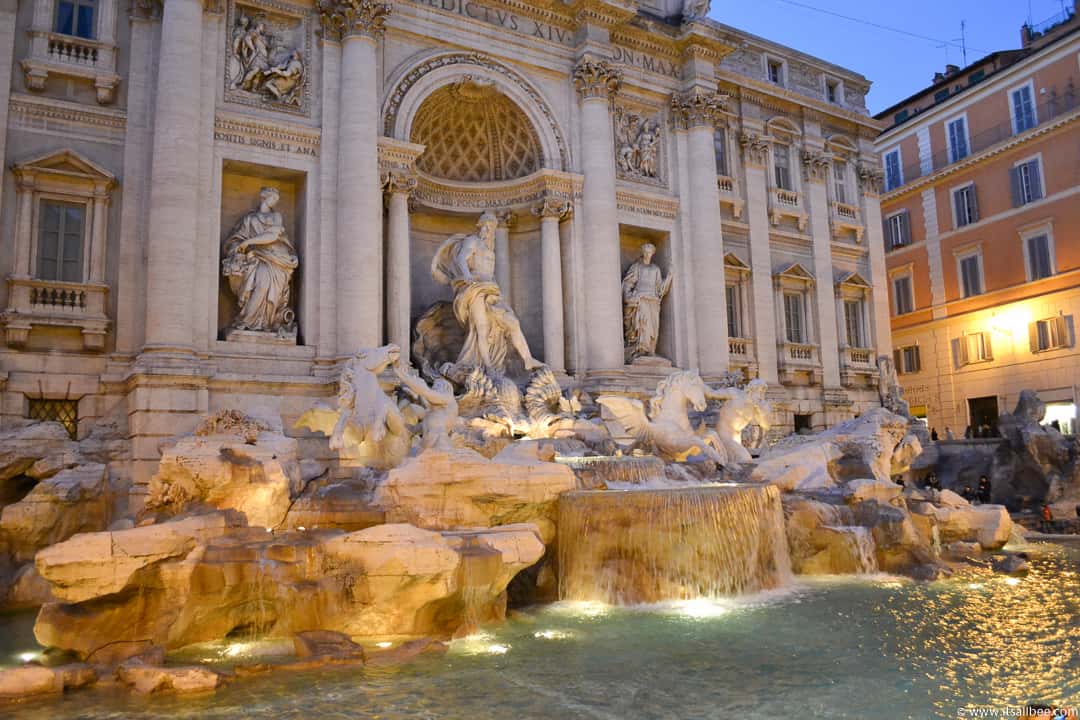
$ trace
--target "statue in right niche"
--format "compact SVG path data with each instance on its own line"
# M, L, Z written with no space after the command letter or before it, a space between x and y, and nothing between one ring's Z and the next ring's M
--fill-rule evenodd
M661 302L671 288L673 275L670 271L665 278L660 267L652 262L657 248L651 243L646 243L641 246L639 259L630 266L623 277L622 287L624 306L624 332L626 361L631 362L639 358L654 357L659 335Z

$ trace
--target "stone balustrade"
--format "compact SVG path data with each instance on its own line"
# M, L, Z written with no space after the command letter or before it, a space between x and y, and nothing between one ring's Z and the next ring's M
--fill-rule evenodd
M89 350L103 350L107 328L110 322L106 314L108 288L105 284L52 281L21 277L8 278L8 306L0 316L0 324L4 329L5 342L9 345L18 347L26 343L32 326L44 326L76 328L81 331L84 347Z
M48 55L50 59L56 62L73 64L86 67L97 67L99 63L101 44L95 41L77 37L53 33L48 36Z
M737 180L731 176L719 175L717 179L720 203L731 207L733 216L736 220L741 218L745 205L745 201L741 194Z
M769 197L769 209L771 222L775 226L779 226L783 218L788 217L794 219L800 232L806 232L809 217L805 207L805 203L802 193L777 187L771 187Z
M859 207L850 204L835 201L830 203L830 218L834 237L851 233L857 243L861 243L865 230L865 225L862 221Z

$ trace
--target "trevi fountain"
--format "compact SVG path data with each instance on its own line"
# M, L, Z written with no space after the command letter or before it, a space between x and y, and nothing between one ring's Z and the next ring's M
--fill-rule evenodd
M737 717L954 718L975 707L1075 704L1080 698L1080 544L1029 541L1003 505L977 504L918 482L938 460L924 428L910 416L891 360L873 123L865 112L866 78L707 19L709 2L582 0L534 3L481 0L135 1L116 35L117 0L103 0L101 48L79 73L33 44L11 94L11 138L4 160L18 181L3 195L1 268L8 274L0 385L0 716L14 718L733 718ZM1045 405L1028 393L1010 418L1017 447L1059 501L1080 494L1079 448L1040 424ZM49 103L56 76L75 78L44 130L28 129ZM812 96L820 79L844 83L844 102L832 106ZM757 77L782 60L788 90Z

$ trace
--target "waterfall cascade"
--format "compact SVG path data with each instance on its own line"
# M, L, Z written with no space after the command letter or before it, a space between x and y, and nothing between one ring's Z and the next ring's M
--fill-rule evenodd
M584 489L601 489L613 484L646 485L665 481L665 464L661 459L654 456L597 456L575 457L557 457L557 462L572 467L579 480L579 486Z
M792 577L779 490L773 486L730 486L704 485L677 489L617 491L581 491L565 493L559 499L558 546L559 596L563 600L596 601L623 605L708 597L729 596L779 587Z

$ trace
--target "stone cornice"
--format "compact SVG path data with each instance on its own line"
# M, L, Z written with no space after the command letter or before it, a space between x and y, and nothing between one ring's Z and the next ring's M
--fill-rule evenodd
M623 24L634 18L637 14L637 9L631 3L620 0L582 0L572 6L570 10L575 21L579 26L589 24L612 28Z
M126 127L126 111L19 93L12 93L9 104L9 123L12 127L24 130L60 132L68 136L84 138L91 137L99 141L122 144Z
M694 88L690 90L674 94L671 99L670 106L678 129L687 129L704 126L715 126L717 122L726 111L725 105L730 96L721 93L705 90L701 88Z
M618 92L622 81L622 72L616 69L606 60L586 55L576 65L573 72L573 81L576 89L583 99L594 98L610 98Z
M383 136L378 139L378 158L380 173L384 174L392 171L409 172L415 171L415 162L425 150L425 145L407 142Z
M681 58L680 50L674 40L651 32L645 29L631 25L626 25L610 31L611 44L643 52L651 53L660 56L673 63L678 63Z
M711 33L705 32L703 26L694 24L674 42L674 46L682 57L687 58L696 57L718 63L727 55L734 51L734 47Z
M321 133L318 129L296 124L287 124L278 120L270 121L256 120L246 115L219 110L215 116L214 129L215 139L224 136L244 137L248 140L246 144L259 145L268 141L287 144L297 150L304 150L306 155L317 156L321 141Z
M739 136L739 143L743 152L744 162L747 164L763 167L767 165L768 161L768 154L770 146L769 142L763 137L755 133L743 131Z
M144 20L157 21L161 19L163 8L163 0L133 0L130 7L129 16L130 20Z
M506 182L476 183L459 183L432 177L422 173L418 173L418 185L413 197L418 203L436 209L453 211L498 210L528 210L537 203L549 200L573 201L580 197L584 183L583 176L548 169L544 169L522 179Z
M827 118L851 124L851 131L865 137L864 132L874 139L885 125L869 116L818 100L809 96L733 73L720 70L720 90L729 92L743 102L748 102L770 111L777 113L807 118L806 113L819 113L818 118Z
M318 8L324 36L331 39L342 39L352 36L356 36L377 39L383 35L386 22L393 8L389 2L375 2L371 0L319 0Z
M804 179L810 182L823 183L827 180L830 161L829 157L822 153L809 150L804 150L801 159Z

